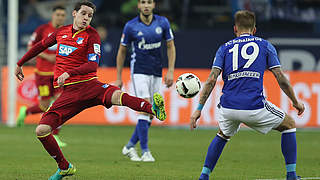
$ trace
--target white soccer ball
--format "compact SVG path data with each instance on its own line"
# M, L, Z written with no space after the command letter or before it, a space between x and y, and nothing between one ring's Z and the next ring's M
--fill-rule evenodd
M191 98L195 96L199 92L201 87L201 83L198 77L195 75L191 73L185 73L181 75L180 75L177 80L176 83L176 89L178 93L181 97L187 98Z

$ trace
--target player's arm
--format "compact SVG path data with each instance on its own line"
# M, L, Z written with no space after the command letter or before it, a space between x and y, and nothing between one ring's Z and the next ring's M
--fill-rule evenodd
M27 49L30 50L36 43L40 42L43 38L43 36L44 26L41 26L39 27L35 30L31 36L30 40L29 40ZM42 52L37 56L40 57L47 60L47 61L52 62L54 63L55 61L55 54L50 54L43 52Z
M120 44L119 47L116 60L117 75L117 79L115 83L115 86L117 86L121 88L122 86L122 72L126 56L127 51L127 47L122 44Z
M206 102L215 86L217 79L221 72L221 69L214 67L213 67L207 80L200 94L200 98L198 108L194 112L191 117L190 120L190 127L192 131L195 127L196 129L196 123L198 119L199 119L201 115L201 111Z
M280 87L289 98L292 101L293 107L297 109L298 111L298 115L301 115L304 111L305 108L304 107L303 103L299 102L296 97L292 87L289 81L284 74L281 68L280 67L276 67L269 70L273 73L273 74L277 80L278 83Z
M278 58L277 53L275 48L271 43L267 42L267 54L268 52L267 60L267 64L269 68L268 68L273 74L277 80L278 83L280 87L290 99L292 101L293 105L298 111L298 115L301 115L305 109L303 103L299 102L296 97L294 93L293 89L289 81L284 74L281 68L280 62Z
M167 18L164 18L163 25L164 32L163 33L164 38L167 42L167 47L168 65L168 71L165 77L164 76L164 81L166 85L167 88L172 86L173 82L173 78L175 62L176 58L176 51L174 43L174 36L170 26L170 24Z
M22 69L22 65L24 64L36 56L49 47L55 44L56 44L56 37L57 31L48 37L37 43L29 50L27 52L17 63L17 66L15 72L16 77L21 81L22 81L24 77Z
M174 40L171 40L167 41L167 48L168 64L168 71L166 75L164 80L167 87L171 87L173 83L173 77L175 64L176 56L176 51L175 47Z

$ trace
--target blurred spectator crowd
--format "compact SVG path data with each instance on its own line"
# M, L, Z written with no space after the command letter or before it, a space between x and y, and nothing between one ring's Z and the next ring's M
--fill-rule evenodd
M176 31L180 29L192 28L196 28L200 29L213 27L218 28L224 23L231 23L234 12L240 9L247 9L256 12L257 16L258 22L269 22L273 23L283 21L295 23L319 23L320 7L320 0L156 0L156 13L166 16L172 24L172 28ZM97 11L92 25L104 25L108 27L113 27L122 28L127 21L137 15L137 0L116 0L112 1L106 0L91 0L97 5ZM45 22L50 18L51 13L50 9L54 5L60 4L65 6L70 15L74 4L80 0L19 0L19 20L22 31L32 31L36 26ZM71 23L71 16L69 16L69 23Z

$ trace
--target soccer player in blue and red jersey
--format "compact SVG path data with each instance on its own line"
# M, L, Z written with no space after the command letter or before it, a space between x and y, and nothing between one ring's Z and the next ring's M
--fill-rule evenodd
M137 111L142 111L156 116L160 120L164 120L166 117L163 98L160 94L153 95L154 104L152 105L144 99L135 97L121 91L118 87L99 82L97 79L96 73L100 57L100 39L98 34L94 28L89 25L92 19L96 8L94 4L88 1L84 1L76 4L73 13L73 24L61 27L48 37L34 45L19 61L16 68L15 74L19 80L23 80L24 76L22 70L22 65L29 60L52 45L57 44L56 63L54 73L54 87L63 87L62 93L42 117L36 129L36 133L38 138L46 150L56 161L58 165L58 169L56 173L48 179L53 180L60 180L65 176L69 176L74 174L76 170L74 166L66 160L51 132L71 118L85 109L98 105L102 105L109 109L113 105L126 106Z
M38 90L39 99L39 103L27 108L26 106L21 106L17 120L17 126L22 126L27 115L32 114L41 113L45 112L48 108L51 102L55 100L59 94L58 88L55 90L53 86L54 74L54 69L56 57L56 52L57 46L55 45L45 50L36 57L36 64L35 79ZM66 9L62 6L54 6L52 14L51 22L42 25L37 28L32 35L30 40L28 43L28 50L37 43L51 35L55 31L60 27L63 26L66 18ZM52 132L60 147L66 146L66 143L62 142L58 136L59 128Z
M300 178L296 174L296 160L297 156L295 120L283 111L265 99L263 95L263 76L266 69L270 70L274 75L280 87L290 99L292 101L293 107L297 109L299 116L303 113L305 108L303 104L297 100L292 87L283 72L275 49L269 42L259 37L254 36L256 31L255 24L255 13L247 11L238 11L235 15L235 22L234 31L237 37L220 46L215 56L211 72L201 93L199 104L197 110L192 114L190 124L191 130L196 128L196 122L200 117L202 109L204 105L215 85L217 79L221 72L224 84L219 104L215 110L218 114L219 130L216 137L212 141L209 147L201 175L199 180L208 180L210 174L213 170L219 158L226 143L239 129L242 122L249 127L261 133L265 134L273 129L282 132L281 148L285 161L287 172L287 180L295 180Z
M162 78L162 63L161 50L162 40L166 41L168 61L168 72L164 78L164 82L168 88L173 84L173 76L176 54L173 34L168 19L164 17L153 14L153 9L155 8L155 4L154 0L137 0L138 2L139 15L125 24L117 57L117 77L116 86L121 88L122 84L122 70L128 47L131 45L132 53L131 58L131 77L134 88L135 95L148 101L148 102L152 102L152 97L154 93L158 93L160 90ZM153 117L145 113L140 113L138 116L138 122L129 142L123 147L122 152L124 155L129 156L132 161L142 161L151 162L155 161L148 147L148 131ZM140 141L142 153L141 159L137 154L136 150L134 148L138 141Z

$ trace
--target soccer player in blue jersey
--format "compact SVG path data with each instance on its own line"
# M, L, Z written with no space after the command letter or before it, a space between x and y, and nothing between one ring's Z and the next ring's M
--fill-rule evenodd
M132 49L131 62L131 77L136 96L144 99L150 102L154 93L159 92L162 79L162 66L161 49L162 41L165 40L167 45L168 65L168 72L164 78L164 82L168 88L173 85L173 76L176 54L173 34L168 21L167 18L153 14L153 9L155 8L155 4L154 0L138 0L138 8L140 12L138 16L125 24L117 57L117 79L115 85L121 88L122 84L122 71L127 51L127 47L130 45ZM122 152L124 155L129 156L132 161L140 161L151 162L155 161L154 157L152 156L148 147L148 131L153 117L145 113L140 113L138 116L138 122L130 140L127 145L123 146ZM134 147L139 140L140 142L142 153L141 159L138 155Z
M293 107L297 109L299 116L303 113L305 108L303 104L297 100L291 85L281 69L281 66L275 48L267 41L259 37L253 36L256 32L255 23L255 14L248 11L238 11L235 15L235 22L234 31L237 37L220 46L214 59L212 69L201 93L198 107L191 116L190 125L192 131L196 126L196 122L200 117L202 109L204 105L215 85L217 79L221 72L224 83L222 91L223 92L216 110L218 114L219 130L216 137L212 141L209 147L200 178L200 180L208 180L210 174L213 170L220 156L225 145L231 137L238 132L241 123L245 124L249 127L261 133L265 134L273 129L282 132L281 146L287 170L287 180L295 180L300 179L296 174L296 160L297 156L296 133L295 122L293 118L277 107L265 99L263 95L263 77L265 69L270 70L277 80L280 87L290 99L292 101Z

